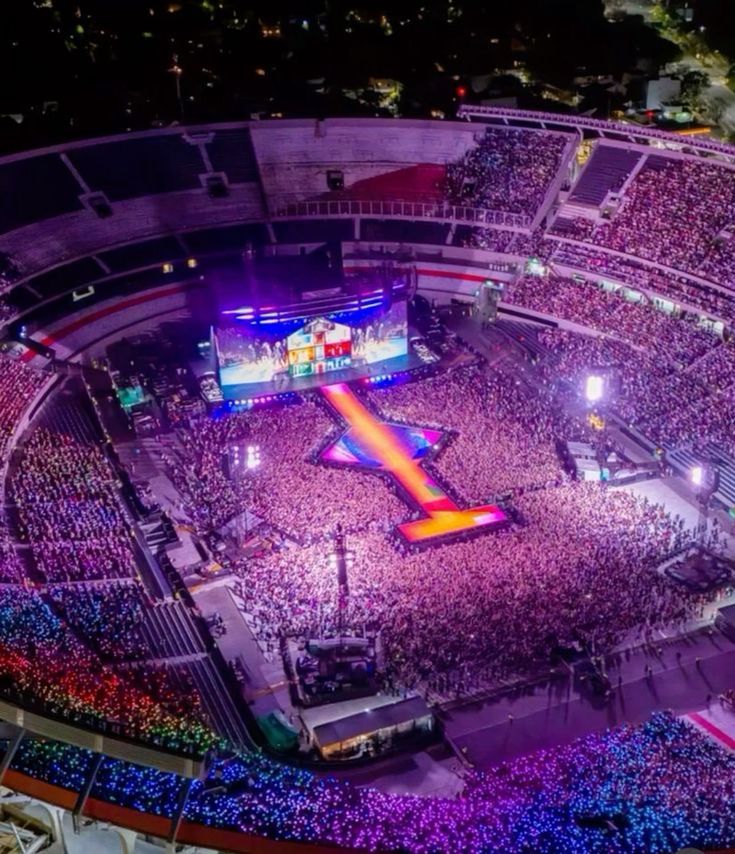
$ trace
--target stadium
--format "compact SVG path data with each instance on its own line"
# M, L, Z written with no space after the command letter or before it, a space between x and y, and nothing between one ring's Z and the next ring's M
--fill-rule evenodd
M0 785L60 827L68 820L93 850L309 851L668 852L687 846L713 851L735 846L735 610L732 580L735 513L735 155L730 145L627 124L499 108L464 107L455 122L369 119L281 120L169 128L60 145L0 159L0 456L4 509L0 532Z

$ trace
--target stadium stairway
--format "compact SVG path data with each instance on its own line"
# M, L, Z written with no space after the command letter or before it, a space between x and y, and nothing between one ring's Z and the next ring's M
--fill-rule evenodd
M499 319L494 323L494 328L514 342L524 347L530 354L539 358L544 358L548 356L548 351L539 342L536 333L536 329L533 325L506 319Z
M596 147L579 180L570 195L570 202L597 207L601 205L609 193L619 191L642 157L641 151L600 144Z
M201 654L205 652L204 644L186 606L180 602L164 602L146 610L146 617L141 627L141 631L152 651L152 658L170 658Z
M51 432L60 435L66 435L83 445L98 444L98 438L93 424L84 410L74 403L78 392L73 383L64 386L48 403L41 418L40 425Z
M145 521L140 523L139 527L149 548L156 553L158 549L172 543L177 542L178 538L174 529L170 521L166 518L162 512L154 512L145 517Z
M187 668L202 698L206 712L215 730L241 749L250 749L252 742L241 716L235 706L217 668L208 656L188 663Z

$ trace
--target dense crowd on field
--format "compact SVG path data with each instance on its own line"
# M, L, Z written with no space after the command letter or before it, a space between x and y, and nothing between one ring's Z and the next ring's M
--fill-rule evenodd
M24 575L23 568L13 544L11 533L3 520L0 524L0 583L8 583L12 584L22 582Z
M591 645L607 650L628 633L687 623L700 605L651 569L693 540L681 519L624 491L570 481L557 453L567 438L590 439L589 430L553 402L561 380L576 388L593 367L620 371L620 411L656 433L660 402L649 392L652 374L663 387L679 378L694 378L710 387L728 379L733 349L704 332L649 309L631 306L631 311L652 313L650 320L628 319L628 304L620 297L572 282L530 279L519 287L591 290L587 320L597 318L595 298L620 304L621 324L630 342L548 331L538 337L549 358L539 366L540 388L483 364L364 393L366 404L388 422L439 429L443 437L425 464L461 506L512 497L518 523L492 537L434 546L429 555L409 552L391 536L397 524L418 513L379 476L344 466L337 470L322 463L319 452L338 435L333 418L317 400L194 422L178 431L180 452L170 451L164 460L194 522L205 532L248 509L295 540L292 545L255 560L233 560L239 595L265 648L277 649L280 639L335 630L337 591L330 555L336 524L344 525L356 562L350 578L350 624L381 632L397 684L425 687L441 696L495 682L545 658L551 637L569 643L576 633ZM233 480L223 461L232 443L259 448L260 466ZM699 376L685 368L695 358L705 367ZM664 337L662 352L653 354L645 348Z
M680 321L574 280L529 278L518 281L513 297L531 305L539 297L555 308L558 300L582 322L594 326L606 311L619 312L616 324L624 341L547 331L538 336L551 358L540 367L541 389L482 363L365 394L366 403L388 421L438 428L444 436L428 465L461 504L496 500L505 493L513 494L512 524L491 536L434 546L429 554L410 552L393 537L395 525L417 515L389 481L361 470L324 465L319 454L341 431L324 403L316 397L299 403L213 418L194 418L177 427L177 441L162 447L163 462L197 528L204 533L249 510L296 541L291 546L233 564L239 596L253 619L258 639L275 648L282 638L335 631L338 596L330 555L335 527L343 524L355 562L350 574L349 625L380 632L388 663L384 676L389 687L420 688L439 698L463 695L547 663L552 648L580 642L597 651L609 650L629 635L688 623L703 604L655 574L654 567L691 541L692 532L660 507L619 490L570 481L559 461L556 445L584 428L551 402L559 377L573 383L593 365L622 369L621 406L644 425L661 411L649 385L653 374L695 406L697 382L710 389L730 380L733 348ZM29 558L38 578L49 585L34 607L45 608L90 660L83 685L39 656L15 658L19 638L10 634L7 646L14 681L49 702L47 682L32 668L45 666L55 683L64 678L71 691L92 692L92 661L125 666L151 657L140 628L147 601L137 581L131 532L120 502L118 480L100 444L48 421L35 428L23 445L11 487L20 536L30 545ZM232 478L224 463L229 449L258 447L259 466ZM17 558L9 546L4 563L9 580L19 580ZM681 405L668 421L681 430L692 429ZM700 372L686 369L695 360ZM14 614L8 627L22 622Z
M339 523L348 529L382 528L388 530L406 517L406 504L395 494L392 484L361 471L330 468L317 463L318 452L330 438L338 438L334 422L323 408L312 400L299 405L260 409L215 420L204 418L193 421L190 428L178 430L182 452L170 454L166 461L177 488L183 496L189 516L204 528L217 528L248 508L276 528L301 540L330 535ZM224 456L228 448L254 446L259 449L259 466L232 480L225 472Z
M395 492L394 483L356 469L332 468L321 463L319 451L339 436L332 417L314 400L295 406L259 410L218 420L202 419L179 433L183 449L181 455L170 454L166 462L193 518L203 527L217 527L250 507L261 518L302 541L332 534L339 523L348 530L390 530L410 514L405 502ZM506 382L499 374L472 368L367 396L386 419L440 429L446 434L434 466L442 481L465 501L478 500L512 489L540 486L560 479L561 473L553 442L557 431L551 410L534 396ZM223 460L227 450L237 444L258 446L260 465L238 480L227 476Z
M432 464L442 481L452 488L465 503L480 502L510 491L541 487L562 480L562 473L554 442L570 428L560 412L553 410L544 399L501 373L481 367L472 367L438 375L426 380L370 392L368 399L386 419L400 423L428 426L449 432L450 439Z
M429 688L442 696L491 684L546 661L552 646L582 640L599 651L610 649L629 632L683 624L697 612L700 603L653 571L655 566L690 542L691 536L682 519L670 516L662 507L621 490L603 489L597 484L573 482L552 489L531 491L514 498L514 507L523 522L487 537L434 546L429 554L402 552L381 533L367 533L347 539L354 556L354 567L350 570L349 625L380 632L396 685ZM255 621L260 640L274 642L284 636L299 637L335 631L338 595L329 542L287 549L237 564L238 592Z
M184 498L188 514L204 529L219 527L248 508L268 523L303 542L332 534L339 523L348 531L390 530L410 515L409 507L396 493L393 482L354 468L332 468L320 461L320 451L340 435L333 419L319 402L309 400L298 405L256 410L215 420L202 418L179 430L181 453L169 452L165 461L176 485ZM473 367L369 394L366 399L385 420L438 429L444 434L432 465L441 482L464 502L479 501L516 489L538 488L561 480L562 474L554 443L570 426L563 416L532 392L508 381L507 377L486 368ZM240 478L230 478L223 461L228 449L234 447L258 446L260 464Z

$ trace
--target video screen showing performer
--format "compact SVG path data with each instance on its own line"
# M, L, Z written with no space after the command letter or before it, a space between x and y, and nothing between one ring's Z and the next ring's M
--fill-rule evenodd
M282 386L283 380L324 374L337 370L362 367L406 355L408 348L407 307L405 302L399 302L353 320L347 312L333 316L316 317L297 325L289 324L291 331L285 334L283 326L279 325L271 330L263 323L252 322L219 328L214 332L221 387L273 383Z

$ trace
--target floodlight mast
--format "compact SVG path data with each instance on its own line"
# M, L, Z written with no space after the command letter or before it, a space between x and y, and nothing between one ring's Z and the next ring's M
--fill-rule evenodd
M345 613L349 596L348 571L353 561L353 554L347 551L345 537L341 524L337 524L334 540L334 550L330 557L331 564L337 570L338 590L338 634L341 639L343 633Z
M602 399L604 395L604 381L602 376L598 375L590 375L586 378L585 385L585 397L588 403L593 404L599 403Z
M697 547L700 552L704 552L707 534L709 513L712 497L719 487L719 472L716 466L708 463L700 463L691 467L689 474L690 481L693 486L698 501L699 509Z

